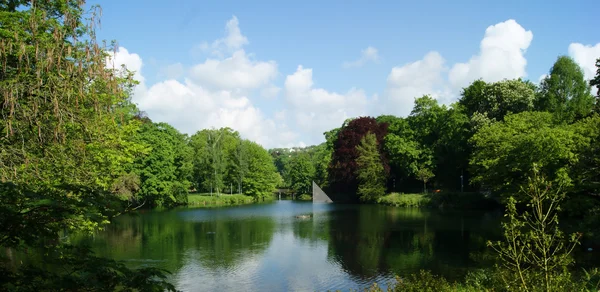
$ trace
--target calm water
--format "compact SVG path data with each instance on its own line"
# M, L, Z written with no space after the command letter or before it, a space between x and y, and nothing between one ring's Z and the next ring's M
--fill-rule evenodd
M477 265L474 259L485 249L485 239L498 236L499 215L495 213L446 212L367 205L312 204L304 202L276 201L276 203L214 209L183 209L147 212L136 216L122 216L95 237L80 240L89 244L101 255L125 261L132 267L151 266L166 268L172 272L171 280L178 289L185 291L316 291L360 289L368 286L373 282L383 284L393 280L394 274L403 275L427 269L451 278L458 277ZM297 219L296 215L312 214L311 219Z

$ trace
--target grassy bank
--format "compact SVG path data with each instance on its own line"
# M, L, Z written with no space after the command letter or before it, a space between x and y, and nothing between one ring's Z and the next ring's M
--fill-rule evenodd
M448 208L492 208L500 206L496 201L479 193L442 192L440 193L416 194L408 194L392 193L381 198L377 201L379 204L400 207L425 207Z
M205 193L200 194L192 194L188 195L188 205L196 207L209 207L228 206L248 204L254 203L255 201L253 197L240 194L229 195L227 194L221 194L220 196L212 195Z

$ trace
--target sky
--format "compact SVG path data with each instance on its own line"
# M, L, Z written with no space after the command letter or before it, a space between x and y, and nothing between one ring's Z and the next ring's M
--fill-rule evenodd
M450 104L459 98L461 89L479 78L489 82L522 77L537 83L561 54L571 56L582 68L587 79L595 76L595 60L600 57L600 19L595 12L600 11L600 0L568 1L459 1L296 1L194 1L182 0L162 1L132 0L124 1L104 0L87 4L99 4L102 9L101 26L97 32L97 38L118 41L119 47L110 63L117 66L124 64L141 83L135 89L133 100L154 122L165 122L190 135L201 129L227 127L237 130L243 137L257 142L268 148L314 145L324 141L323 132L341 126L346 118L387 114L402 116L409 115L415 98L427 94L433 96L442 104Z

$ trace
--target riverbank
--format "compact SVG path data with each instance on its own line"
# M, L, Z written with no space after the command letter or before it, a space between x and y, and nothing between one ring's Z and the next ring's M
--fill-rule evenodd
M231 206L249 204L255 203L255 199L253 197L241 194L235 194L231 195L227 194L222 194L218 196L213 194L212 196L207 193L198 193L194 194L188 194L188 206L197 207L208 207Z
M474 208L483 209L499 207L500 205L497 201L487 197L479 193L463 192L465 193L455 192L441 192L439 193L415 194L408 194L392 193L380 198L377 202L378 204L399 207L404 207L423 208L427 207L444 208L467 209Z

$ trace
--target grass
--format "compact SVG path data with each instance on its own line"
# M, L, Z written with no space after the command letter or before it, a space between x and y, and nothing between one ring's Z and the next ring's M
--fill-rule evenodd
M415 207L419 208L424 207L454 208L459 209L463 208L467 209L472 208L493 208L498 206L498 202L479 193L463 192L465 193L455 192L439 192L441 193L413 194L406 194L392 193L380 198L377 202L380 204L399 207Z
M240 194L235 194L231 195L225 194L221 194L220 196L212 195L205 193L201 193L199 194L192 194L188 195L188 205L196 207L208 207L229 206L246 204L250 204L255 202L253 197Z

